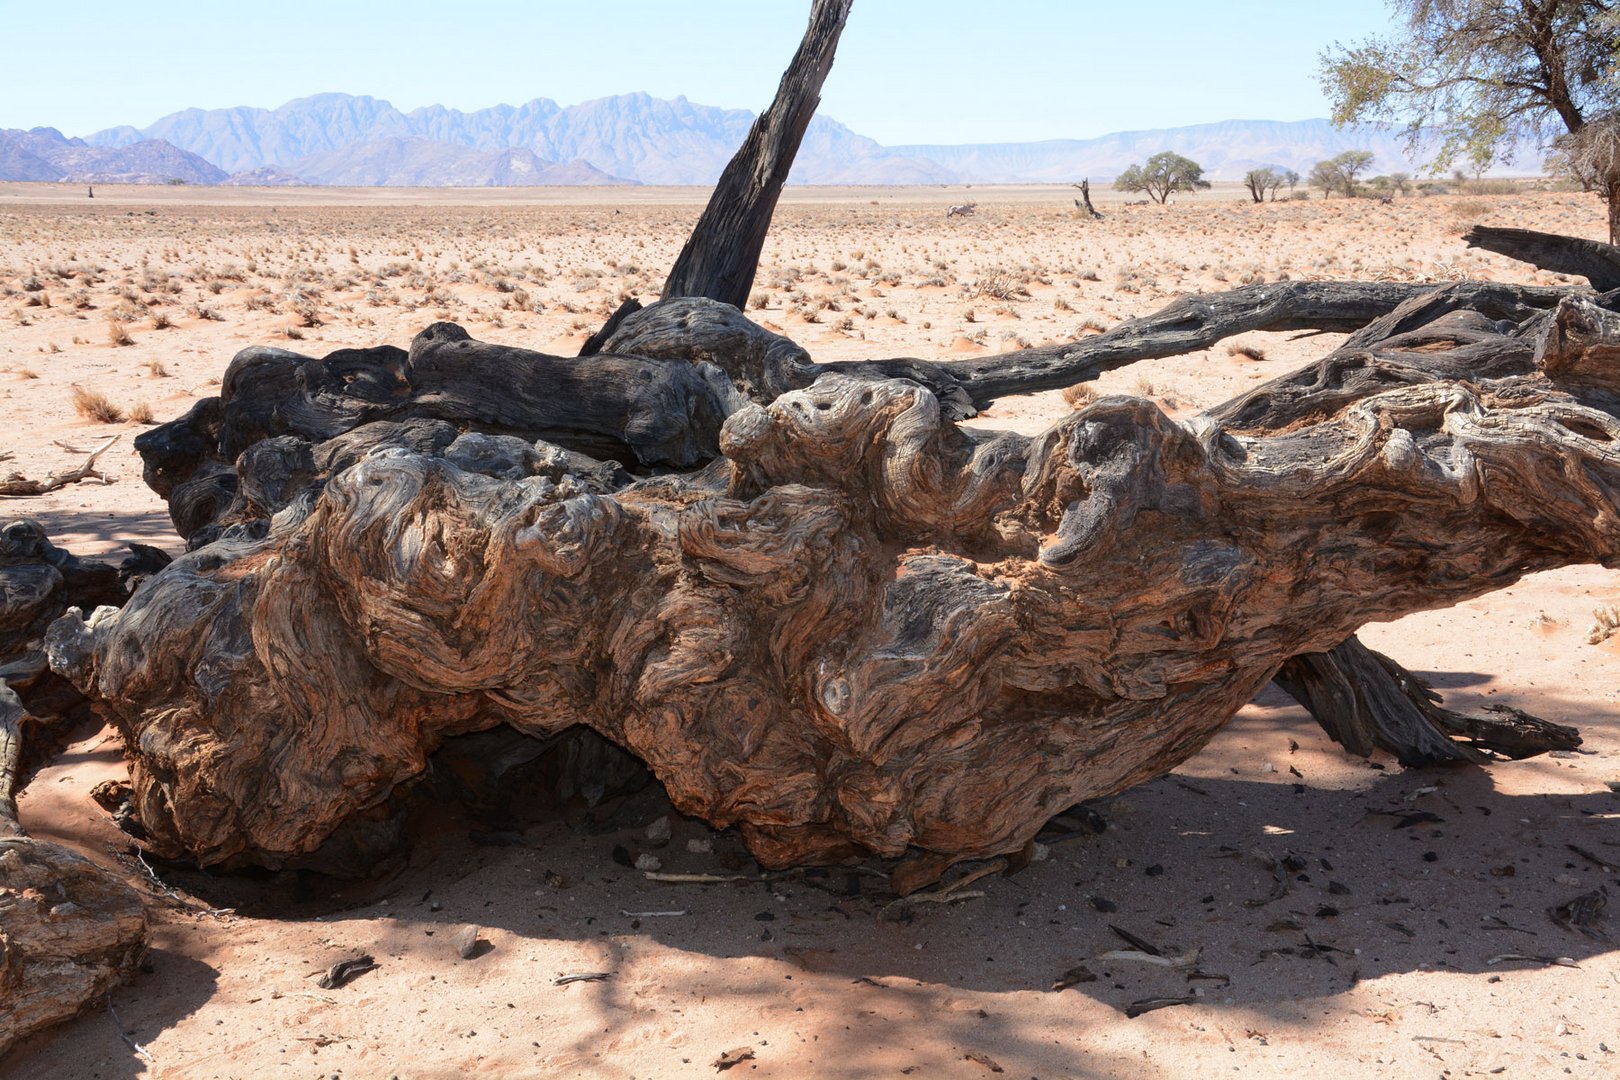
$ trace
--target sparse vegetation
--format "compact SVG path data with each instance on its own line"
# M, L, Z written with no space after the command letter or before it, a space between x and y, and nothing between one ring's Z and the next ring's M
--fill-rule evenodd
M124 410L117 406L105 395L96 391L89 390L75 383L72 388L72 402L76 413L85 419L108 424L121 423L125 418Z
M1203 168L1194 161L1168 151L1151 156L1144 165L1132 165L1114 181L1114 187L1121 191L1146 193L1152 201L1164 205L1171 194L1178 192L1193 193L1200 189L1211 188L1211 183L1203 178Z

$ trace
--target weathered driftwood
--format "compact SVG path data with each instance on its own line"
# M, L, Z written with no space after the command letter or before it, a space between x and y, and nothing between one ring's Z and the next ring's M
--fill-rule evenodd
M949 860L1018 850L1054 812L1164 772L1195 751L1291 657L1338 646L1362 623L1480 595L1538 569L1620 557L1617 337L1592 301L1569 298L1518 328L1426 300L1387 324L1377 345L1339 351L1310 370L1263 387L1191 424L1176 424L1145 400L1102 398L1035 439L958 429L918 382L825 375L762 406L735 393L710 465L626 482L575 471L551 450L471 453L431 440L356 457L279 510L264 536L229 535L153 576L121 613L57 622L48 643L53 666L97 698L128 735L137 812L157 851L217 863L295 861L349 821L378 813L447 735L505 724L541 736L583 723L644 759L683 811L740 829L769 865L917 847ZM714 355L708 387L730 370L770 378L764 354Z
M78 466L53 473L44 480L31 480L19 474L13 474L0 480L0 497L25 497L42 495L90 478L102 479L103 475L96 468L97 461L120 437L114 434L89 454Z
M1620 288L1620 247L1599 241L1522 229L1485 226L1474 226L1463 237L1468 246L1494 252L1550 271L1586 277L1594 288L1603 291Z
M117 876L56 844L30 839L18 824L14 796L20 771L22 733L27 725L22 702L0 679L0 1058L20 1039L77 1014L134 971L145 955L146 915L140 896Z
M819 103L820 90L830 69L853 0L813 0L809 23L801 43L782 78L772 105L757 118L737 153L723 171L710 200L666 280L662 297L706 297L744 308L775 207L801 141Z

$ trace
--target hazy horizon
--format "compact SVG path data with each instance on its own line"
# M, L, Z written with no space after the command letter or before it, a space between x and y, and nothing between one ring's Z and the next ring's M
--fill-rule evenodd
M80 66L65 80L59 50L18 51L0 74L0 128L53 127L74 138L123 124L140 128L184 108L266 108L327 92L385 99L404 112L436 104L466 112L546 98L564 107L629 92L757 112L768 103L806 24L807 0L714 0L701 17L651 0L629 0L610 9L486 0L459 9L455 26L443 26L443 10L412 0L394 5L384 23L348 6L293 0L270 10L233 10L228 27L211 4L178 0L156 15L93 0L78 7L73 35ZM1083 139L1117 132L1191 126L1237 119L1287 121L1321 118L1330 112L1316 79L1317 54L1329 45L1389 28L1384 0L1350 0L1329 10L1245 2L1219 6L1170 0L1142 20L1136 11L1042 0L1019 5L1011 17L984 19L982 6L954 0L932 3L856 0L818 112L886 145L988 143ZM0 0L0 11L19 40L61 35L61 13L14 0Z

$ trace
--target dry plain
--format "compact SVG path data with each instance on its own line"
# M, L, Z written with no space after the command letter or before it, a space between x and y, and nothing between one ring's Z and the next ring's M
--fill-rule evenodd
M887 921L876 880L842 869L729 885L656 884L612 857L652 849L642 826L663 812L652 792L601 832L540 822L499 844L469 843L469 825L449 810L398 865L366 885L222 879L162 868L156 885L85 793L120 770L116 735L90 731L23 794L23 825L127 870L151 897L154 947L148 970L102 1005L0 1062L0 1077L712 1076L722 1050L753 1047L730 1075L991 1077L1282 1076L1315 1066L1343 1076L1620 1075L1620 951L1552 924L1545 909L1608 882L1620 860L1619 639L1588 645L1595 610L1620 600L1614 574L1591 566L1543 574L1471 603L1367 628L1363 639L1429 677L1453 707L1499 700L1582 728L1581 752L1486 768L1415 772L1344 756L1291 700L1269 689L1203 752L1167 777L1096 806L1108 830L1073 834L1019 874L976 884L985 896ZM435 319L459 321L476 337L571 356L625 294L653 298L707 193L661 188L443 191L133 188L0 184L0 409L6 469L41 478L117 434L103 461L107 478L8 505L78 554L114 555L131 539L179 550L161 500L142 485L132 437L212 393L235 350L261 342L312 353L407 339ZM1068 187L788 189L765 250L749 314L825 359L982 355L1096 332L1189 293L1286 278L1570 282L1461 245L1459 233L1477 221L1602 238L1602 206L1590 196L1542 191L1252 204L1231 187L1163 208L1102 198L1103 221L1081 220ZM1211 350L1110 372L1095 390L1150 397L1173 416L1187 416L1324 355L1339 337L1249 334ZM658 856L670 871L724 873L751 869L735 839L679 818ZM972 423L1036 433L1071 407L1058 392L1002 402ZM1122 946L1116 925L1225 977L1188 984L1181 971L1096 956ZM318 991L311 976L359 950L381 965L341 990ZM493 948L462 961L448 937L471 922ZM1126 1019L1127 1002L1185 994L1196 1001ZM1277 901L1266 859L1304 861ZM99 420L74 405L76 387L107 399ZM1437 818L1404 829L1390 812L1418 809ZM1080 964L1098 980L1050 989ZM611 978L556 986L558 977L589 970ZM969 200L978 213L947 220L944 207Z

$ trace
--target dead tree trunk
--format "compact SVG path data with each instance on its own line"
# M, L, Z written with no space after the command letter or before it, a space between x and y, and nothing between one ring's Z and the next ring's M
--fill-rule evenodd
M708 205L670 273L663 290L663 297L705 297L743 308L748 300L759 257L781 189L785 185L795 154L818 105L821 87L828 72L853 0L815 0L806 34L783 77L773 104L756 121L737 154L723 172Z
M1077 186L1081 192L1081 199L1076 201L1076 206L1084 212L1089 219L1100 220L1103 216L1094 208L1090 195L1089 178L1085 178Z
M1551 271L1585 277L1596 290L1605 291L1620 288L1620 248L1613 244L1523 229L1475 226L1463 236L1468 246L1494 252Z
M671 386L666 412L722 402L716 457L631 480L582 454L604 436L594 425L537 420L559 443L542 447L507 435L457 434L436 392L434 420L408 419L397 394L384 417L321 442L241 458L242 489L264 499L258 460L312 460L317 481L296 488L271 525L228 533L152 577L122 612L53 626L50 659L119 721L133 753L134 805L158 852L218 864L298 860L345 823L376 813L448 734L507 724L540 737L582 723L645 759L682 810L741 831L769 865L918 847L950 859L1018 850L1055 811L1164 772L1196 750L1291 657L1338 647L1362 623L1479 595L1541 568L1620 558L1620 469L1612 460L1620 319L1573 297L1515 327L1428 296L1386 316L1366 346L1347 349L1182 426L1145 401L1104 397L1035 439L958 429L918 382L824 373L808 386L753 403L803 359L784 338L732 328L730 347L706 341L699 379ZM217 432L243 438L265 403L244 399L250 365L228 377ZM602 396L620 393L618 368L567 383L570 416L607 415ZM432 339L507 391L513 367L445 329ZM624 424L611 435L620 447L694 445ZM518 409L491 415L482 390L464 384L457 401L515 432ZM329 410L282 409L315 433L336 414ZM410 386L417 345L397 369Z

